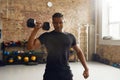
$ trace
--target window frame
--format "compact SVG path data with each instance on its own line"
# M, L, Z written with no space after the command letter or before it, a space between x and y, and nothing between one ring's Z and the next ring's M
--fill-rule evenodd
M98 27L98 35L97 33L94 35L98 36L99 42L99 44L106 45L120 45L120 40L103 40L102 33L103 26L108 25L108 21L107 23L106 21L107 24L103 24L103 21L102 14L103 16L102 11L102 1L105 1L103 0L96 0L95 11L95 15L96 19L95 24L97 28L96 27L96 32ZM107 21L109 20L104 20ZM96 36L96 38L97 38L97 37Z

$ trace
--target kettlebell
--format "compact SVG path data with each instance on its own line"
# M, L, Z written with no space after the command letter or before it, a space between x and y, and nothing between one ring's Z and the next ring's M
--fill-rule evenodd
M36 24L36 20L31 18L30 17L27 21L27 26L30 28L34 28ZM49 22L44 22L43 25L42 29L45 30L49 30L50 29L50 25Z

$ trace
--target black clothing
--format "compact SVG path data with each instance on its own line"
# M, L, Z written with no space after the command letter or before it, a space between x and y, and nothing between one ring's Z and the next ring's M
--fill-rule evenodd
M47 60L46 68L44 78L45 76L48 77L50 75L54 74L52 73L57 74L59 74L60 77L60 75L61 73L66 75L63 75L63 78L68 74L69 75L71 75L72 76L68 62L69 55L69 51L70 47L76 45L76 41L75 37L71 34L69 33L65 33L53 31L49 32L47 32L42 34L38 39L40 40L41 44L44 44L46 48L48 53ZM59 77L58 79L53 79L52 80L57 80L60 79ZM62 80L66 80L65 79L61 79ZM64 74L66 73L67 71L67 74ZM57 77L58 75L56 75ZM45 80L47 80L46 78ZM70 80L69 78L68 80Z
M43 78L45 78L42 80L74 80L72 78L73 76L71 72L72 71L68 69L62 70L57 69L59 70L57 70L56 68L54 69L49 70L51 69L47 70L45 70L45 73Z

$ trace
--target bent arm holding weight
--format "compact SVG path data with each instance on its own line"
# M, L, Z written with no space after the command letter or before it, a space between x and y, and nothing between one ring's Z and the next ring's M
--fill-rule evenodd
M40 42L36 37L35 39L37 32L38 32L41 27L42 29L42 24L41 23L37 23L37 24L34 28L28 40L27 47L28 50L34 50L38 48L40 48L41 43Z

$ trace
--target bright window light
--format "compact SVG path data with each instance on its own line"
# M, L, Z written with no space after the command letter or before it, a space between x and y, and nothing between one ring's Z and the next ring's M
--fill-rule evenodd
M120 9L119 11L120 5L120 0L106 0L106 4L104 1L104 0L103 1L103 17L102 15L103 19L103 25L106 25L104 26L103 26L102 30L103 34L102 32L103 36L102 34L103 37L107 36L111 36L113 40L114 38L116 40L120 39Z

